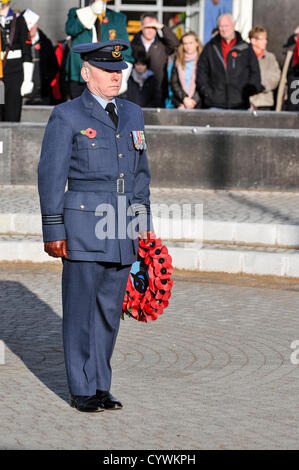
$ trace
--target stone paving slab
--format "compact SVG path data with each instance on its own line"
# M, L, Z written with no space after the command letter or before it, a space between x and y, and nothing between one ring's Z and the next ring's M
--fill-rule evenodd
M206 275L176 274L170 306L155 323L142 324L127 318L122 322L113 359L113 374L112 393L124 402L124 410L90 415L80 413L69 407L61 339L60 266L1 265L0 266L0 337L5 343L6 364L0 366L0 418L1 422L0 449L180 449L298 449L299 413L298 395L299 383L299 366L291 362L291 343L299 338L298 317L299 288L297 282L259 280Z
M299 192L238 191L210 190L190 189L186 188L180 189L157 188L151 187L151 204L203 204L204 218L209 220L243 222L254 223L297 225L299 224ZM0 185L1 214L40 214L39 201L36 186L8 185Z

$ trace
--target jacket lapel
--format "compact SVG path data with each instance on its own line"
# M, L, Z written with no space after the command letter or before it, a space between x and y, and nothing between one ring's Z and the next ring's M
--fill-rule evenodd
M90 110L91 116L100 121L104 124L110 127L115 130L115 127L111 119L108 115L106 111L104 109L92 95L89 91L90 90L86 89L81 96L81 100L82 100L84 106Z

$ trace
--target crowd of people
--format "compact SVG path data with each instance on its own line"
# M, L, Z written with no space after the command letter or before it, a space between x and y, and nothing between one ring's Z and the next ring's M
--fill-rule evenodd
M248 42L242 38L230 13L224 13L219 17L217 26L212 32L210 40L203 46L197 34L192 31L187 32L179 39L170 27L160 23L154 12L141 14L141 30L134 37L124 55L128 68L123 73L123 83L119 96L144 107L170 107L180 109L212 109L271 110L278 109L299 111L298 100L292 100L293 84L299 77L299 26L284 45L292 52L283 72L274 54L267 50L267 30L258 24L251 29ZM105 0L91 0L88 6L81 8L73 8L69 11L66 26L67 39L58 42L55 46L38 26L39 16L29 9L22 12L12 10L9 0L3 0L0 4L1 52L0 77L5 87L5 104L0 105L0 121L20 121L22 104L33 104L52 105L79 97L86 86L80 74L80 57L71 50L73 46L83 43L101 42L116 39L129 40L126 24L126 16L107 8ZM285 86L278 97L277 89L282 82Z

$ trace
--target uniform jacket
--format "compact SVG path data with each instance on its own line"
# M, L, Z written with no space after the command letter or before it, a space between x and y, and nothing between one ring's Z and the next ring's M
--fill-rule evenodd
M257 58L250 44L242 40L240 33L236 32L237 41L228 54L226 67L222 51L221 42L221 38L219 34L207 43L202 52L198 61L197 76L197 87L204 101L205 107L217 107L227 109L249 109L249 97L257 93L262 92L264 88L261 84L260 72Z
M124 265L130 264L136 259L138 242L132 236L128 223L134 221L137 213L150 224L151 219L150 212L149 190L150 174L146 152L135 148L131 132L144 130L143 114L140 107L130 102L116 98L119 121L117 130L104 109L86 89L79 98L57 105L51 115L45 131L38 171L38 183L43 225L43 237L45 242L66 239L69 259L90 261L119 262ZM115 224L114 239L99 238L99 233L108 217ZM96 136L91 138L80 133L88 128L96 132ZM130 207L132 212L124 217ZM68 191L64 191L68 180ZM112 206L115 212L109 212Z
M14 58L12 59L8 58L4 69L4 75L7 75L15 73L19 73L23 74L23 62L32 62L31 47L31 41L30 34L27 27L25 20L23 16L17 13L15 33L10 51L21 50L22 54L22 58ZM10 8L6 17L5 27L3 29L1 25L2 51L5 51L6 46L9 42L9 38L13 17L13 10Z
M101 43L113 39L123 39L129 42L129 40L126 23L127 21L125 15L119 12L114 12L113 10L107 9L105 19L106 22L102 22L101 27ZM85 43L92 43L92 29L86 29L80 21L76 13L77 8L70 8L68 15L68 19L66 23L66 33L72 37L72 46ZM81 69L81 59L79 54L70 51L67 58L66 65L66 80L84 83L80 73ZM132 63L133 59L131 53L131 48L130 48L123 52L124 61Z
M168 78L167 73L168 57L176 51L179 41L178 39L171 29L166 26L162 28L163 37L160 37L157 33L155 40L151 45L147 53L145 49L141 37L141 32L136 35L131 43L132 50L134 58L140 55L146 55L149 59L149 68L152 70L160 85L162 90L162 101L168 96Z
M260 68L261 76L261 82L265 89L262 93L251 96L250 101L255 107L273 107L274 103L274 94L273 92L279 84L281 73L279 65L273 53L267 51L258 59Z

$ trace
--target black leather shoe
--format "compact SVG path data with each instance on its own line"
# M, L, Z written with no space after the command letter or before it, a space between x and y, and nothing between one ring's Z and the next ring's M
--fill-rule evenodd
M71 395L70 405L80 411L85 412L97 412L104 411L104 409L101 405L101 403L99 399L95 396L79 396Z
M110 410L115 410L120 409L124 406L120 402L115 399L108 391L103 391L97 390L96 392L96 396L99 401L100 401L100 405L103 409Z

